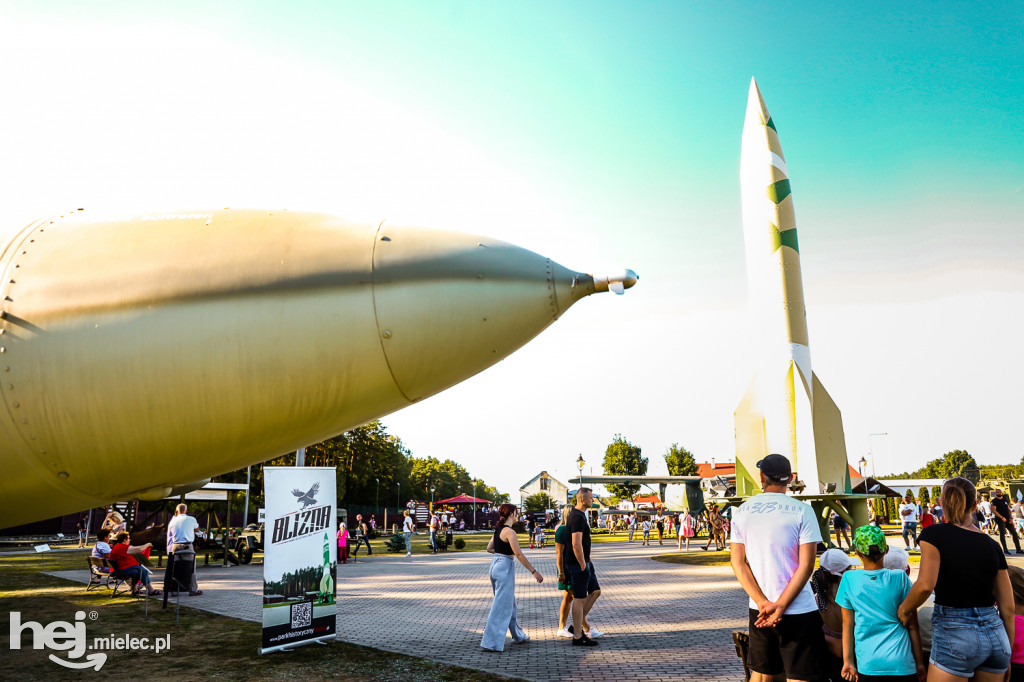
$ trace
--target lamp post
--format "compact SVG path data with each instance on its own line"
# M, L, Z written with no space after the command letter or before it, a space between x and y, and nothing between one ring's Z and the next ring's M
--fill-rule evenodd
M866 457L862 456L858 463L859 464L861 476L863 477L867 464Z
M473 490L473 498L474 496L473 505L473 526L475 530L476 524L476 491L477 487L478 479L474 478L473 485L474 485Z
M379 478L375 478L376 483L375 504L376 513L380 513L379 504Z
M582 486L582 470L585 464L585 461L581 453L580 453L576 461L576 465L578 469L578 481L577 496L579 490ZM574 500L569 500L569 503L572 504Z
M871 457L872 477L876 477L875 464L873 453L873 437L878 436L887 436L887 432L881 432L869 434L869 456Z
M434 510L433 509L434 497L435 487L432 486L430 489L431 495L431 499L430 510L431 514L432 514Z
M396 499L396 507L401 508L400 497L401 499L400 486L400 481L396 481L397 490Z

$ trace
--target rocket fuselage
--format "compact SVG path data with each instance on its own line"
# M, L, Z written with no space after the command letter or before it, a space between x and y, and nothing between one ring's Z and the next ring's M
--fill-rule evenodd
M157 499L178 486L255 463L337 434L443 390L498 362L544 329L578 299L595 291L594 279L507 243L465 234L382 225L353 225L331 215L220 209L187 213L98 218L81 211L28 226L6 245L0 258L3 292L0 326L0 470L0 528L134 497Z

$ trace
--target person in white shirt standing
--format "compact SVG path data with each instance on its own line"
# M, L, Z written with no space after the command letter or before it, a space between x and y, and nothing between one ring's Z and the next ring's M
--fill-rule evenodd
M898 512L902 520L902 536L906 545L908 550L917 551L917 538L916 531L919 518L919 508L909 490L905 496L904 503L900 505ZM913 546L907 537L913 538Z
M410 557L412 554L411 550L412 546L412 537L414 532L415 526L410 513L410 510L406 509L404 513L403 531L407 552L406 557Z
M771 454L758 462L763 492L744 502L733 514L731 528L731 565L738 580L749 597L749 648L747 661L753 682L767 682L783 672L790 681L819 680L826 667L824 638L821 620L809 582L814 566L817 545L823 538L811 506L784 494L792 477L790 461L782 455Z
M183 503L177 505L174 518L168 523L167 532L168 569L165 578L165 588L173 596L177 591L170 581L171 568L174 564L173 554L179 560L192 561L192 566L189 589L189 596L200 596L203 592L198 589L195 567L196 552L194 548L195 532L199 525L197 520L187 514L187 506Z
M991 534L994 527L994 516L990 501L984 497L979 497L977 508L981 515L980 526L982 530Z

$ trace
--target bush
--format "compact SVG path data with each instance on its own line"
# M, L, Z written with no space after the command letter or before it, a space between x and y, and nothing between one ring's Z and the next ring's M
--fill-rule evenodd
M381 537L381 533L373 528L368 528L367 533L367 539L372 540Z
M398 553L399 552L403 553L407 551L405 541L403 535L393 535L384 545L388 552Z
M464 539L460 538L456 538L453 543L456 550L460 550L464 548L466 544Z

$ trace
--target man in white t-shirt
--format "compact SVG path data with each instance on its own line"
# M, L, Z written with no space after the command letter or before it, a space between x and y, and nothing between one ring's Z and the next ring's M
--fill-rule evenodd
M196 529L199 525L197 520L187 514L187 506L184 503L177 505L174 516L167 526L167 536L168 568L165 577L165 588L173 597L177 592L170 579L175 555L178 561L188 561L192 563L189 581L189 596L197 596L203 594L198 588L195 567L196 554L194 547Z
M904 503L899 506L898 513L902 521L902 536L906 545L908 550L917 550L917 540L916 531L919 518L919 508L909 490L904 497ZM911 543L909 538L913 538L913 546Z
M792 473L790 461L782 455L771 454L758 462L763 492L744 502L733 514L731 525L731 564L739 582L749 596L749 648L747 662L753 682L765 682L782 673L791 681L818 680L825 669L825 644L821 620L809 582L814 566L817 544L823 540L814 512L810 505L785 495Z

